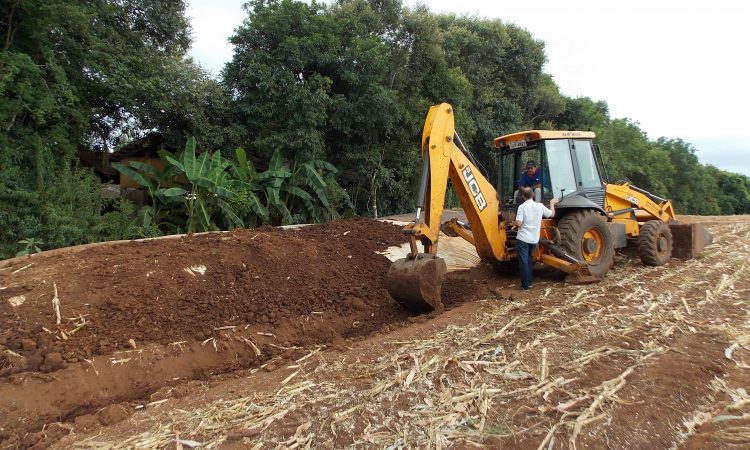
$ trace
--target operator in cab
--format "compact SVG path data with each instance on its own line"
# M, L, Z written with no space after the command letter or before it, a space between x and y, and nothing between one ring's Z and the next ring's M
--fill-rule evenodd
M541 202L541 186L542 188L541 174L539 168L534 160L529 160L526 165L526 167L518 183L519 190L525 187L530 187L533 191L534 197L534 201ZM514 195L514 198L518 199L519 191L517 190Z

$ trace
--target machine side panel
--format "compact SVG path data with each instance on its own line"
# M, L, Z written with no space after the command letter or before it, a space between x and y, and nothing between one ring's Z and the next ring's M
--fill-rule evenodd
M497 194L493 186L482 175L479 171L460 150L454 145L451 154L450 178L459 198L462 208L465 212L471 228L477 253L481 258L502 260L505 252L505 232L500 232L498 219L499 203Z

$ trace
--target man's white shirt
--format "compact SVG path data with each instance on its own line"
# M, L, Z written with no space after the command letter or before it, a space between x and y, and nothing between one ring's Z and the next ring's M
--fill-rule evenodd
M553 212L541 203L537 203L533 199L529 199L519 206L516 217L517 220L522 222L517 234L517 239L530 244L537 244L539 240L542 217L549 218L553 216Z

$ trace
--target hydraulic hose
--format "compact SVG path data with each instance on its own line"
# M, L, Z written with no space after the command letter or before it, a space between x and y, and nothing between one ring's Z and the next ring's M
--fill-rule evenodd
M423 163L419 188L417 201L416 222L419 222L421 217L421 213L424 208L425 203L426 191L429 180L430 162L429 147L427 147L423 155Z

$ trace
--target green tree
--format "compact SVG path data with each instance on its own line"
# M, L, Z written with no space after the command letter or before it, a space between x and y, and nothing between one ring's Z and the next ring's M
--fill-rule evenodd
M606 126L595 130L602 153L609 175L610 181L615 182L625 181L664 197L669 197L669 186L674 170L670 163L668 154L647 137L646 133L640 129L638 124L628 119L614 119Z
M717 191L716 195L720 210L722 214L747 214L750 210L750 180L746 176L715 169L715 168L708 166L717 183Z
M51 173L45 181L46 189L41 192L23 189L13 189L5 183L0 182L0 257L13 257L20 249L19 241L26 239L35 239L43 241L41 249L47 249L90 242L100 238L111 239L119 236L100 236L94 229L101 220L100 212L105 205L100 197L97 179L89 171L69 166L65 166L55 172Z
M442 39L446 60L454 67L460 68L470 83L474 95L465 110L473 126L469 127L464 140L468 146L476 151L487 167L494 158L491 148L494 138L504 134L530 128L555 115L562 107L564 103L553 80L541 70L546 61L543 42L533 38L529 32L514 25L504 23L498 19L488 19L470 16L441 15L439 21L444 34ZM467 129L462 124L458 124L461 130Z
M306 4L301 2L256 0L247 3L248 18L229 41L235 45L235 53L231 62L226 65L223 74L225 85L236 98L232 106L232 120L246 125L239 144L259 152L268 149L279 149L285 158L299 154L300 159L323 156L325 152L324 134L331 82L326 73L318 69L318 65L333 64L338 56L336 51L341 45L335 32L336 25L331 17L324 15L325 6L317 3ZM268 159L272 154L262 154Z
M105 151L147 130L162 130L170 142L182 141L200 127L211 142L220 143L232 130L223 131L215 119L226 117L224 88L205 76L185 55L190 42L185 1L128 0L18 1L0 1L0 92L4 99L0 106L0 205L9 206L7 213L0 221L14 228L0 232L2 254L7 256L19 237L54 236L43 240L48 247L81 243L96 238L96 227L104 204L98 198L98 185L91 175L75 168L78 147L94 147ZM82 196L75 210L60 208L58 197Z
M471 94L470 84L458 68L450 68L443 53L437 20L425 9L401 10L399 2L342 1L330 6L281 0L250 2L247 6L248 18L232 40L236 47L235 55L224 71L224 83L236 96L231 108L233 120L249 124L246 137L238 143L266 159L276 150L295 167L301 160L324 159L342 168L342 178L358 211L380 214L396 212L413 203L414 182L419 170L419 131L429 104L451 100L457 108L466 103Z
M601 129L607 126L610 122L609 111L607 103L603 101L594 101L588 97L579 97L577 98L566 98L564 103L566 107L553 120L555 127L562 130L580 130L584 131Z
M669 154L670 164L674 168L673 176L669 182L669 197L673 199L677 212L685 214L701 214L708 215L721 213L720 205L712 198L717 195L718 188L717 183L705 166L699 163L693 147L680 139L669 139L661 137L655 143Z

